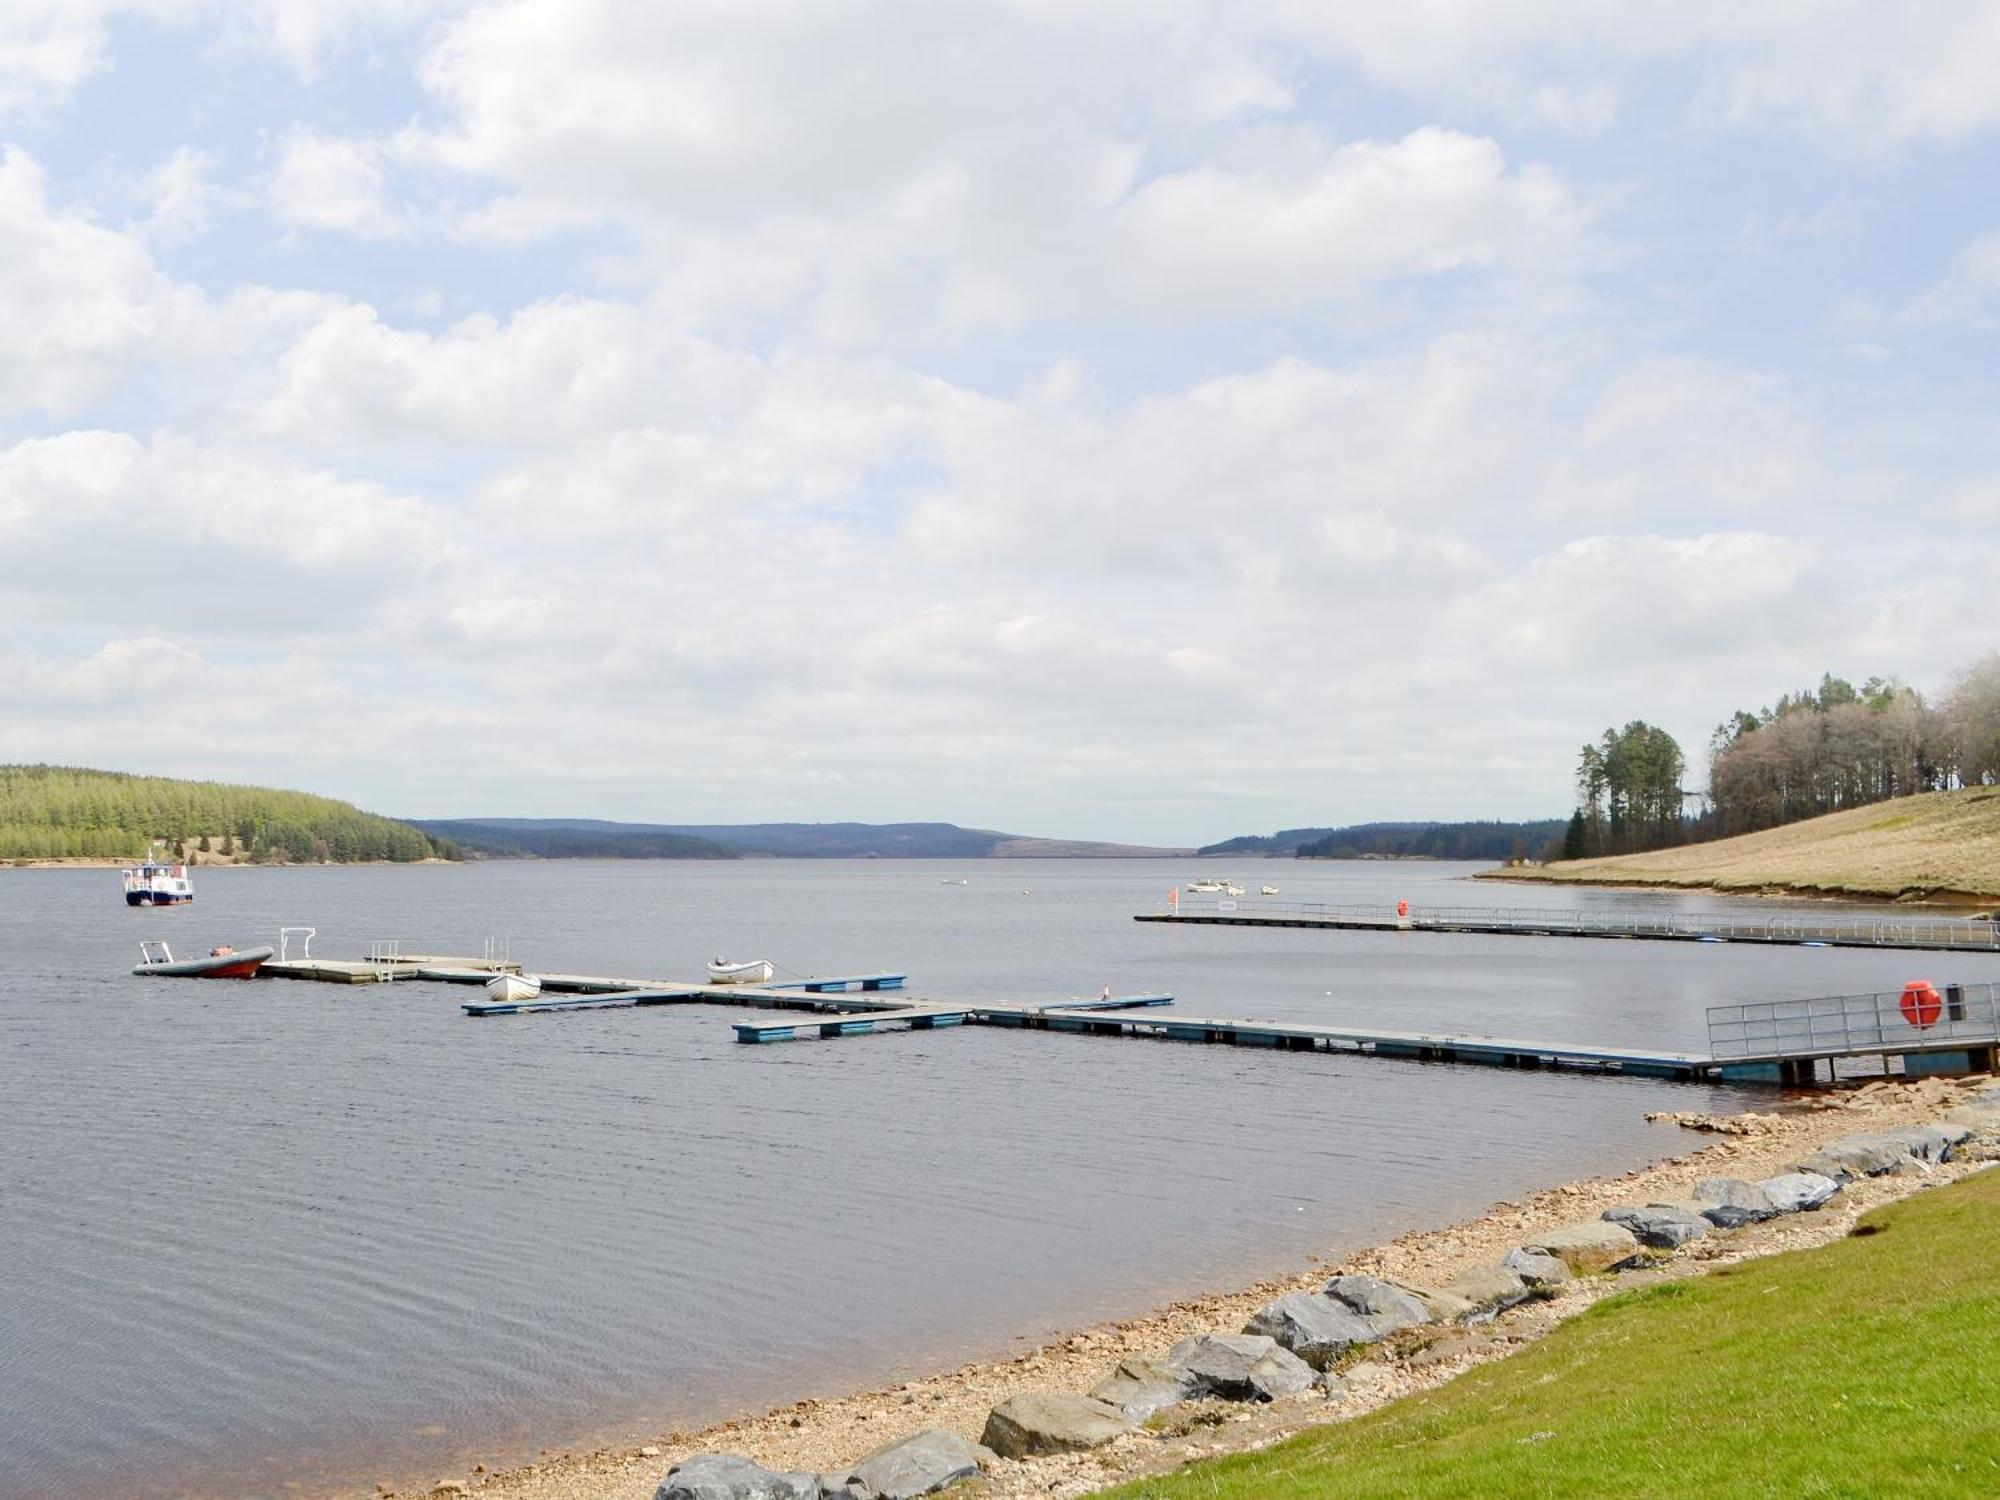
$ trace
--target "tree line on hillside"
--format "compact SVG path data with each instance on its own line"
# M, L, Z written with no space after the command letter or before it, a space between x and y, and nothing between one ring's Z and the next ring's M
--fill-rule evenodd
M477 858L614 859L740 859L738 851L709 839L642 829L626 831L591 828L522 826L486 823L475 820L415 821L415 825L434 839L449 836L467 855Z
M159 842L180 858L212 853L257 863L394 861L460 857L449 839L433 839L404 823L360 811L347 803L299 792L45 765L0 765L0 858L143 857Z
M1561 819L1522 822L1480 821L1450 823L1425 821L1380 822L1346 826L1284 829L1272 835L1240 836L1198 849L1198 855L1237 855L1261 857L1358 858L1424 858L1469 860L1523 858L1539 853L1563 829Z
M1524 822L1483 821L1427 824L1374 824L1329 830L1324 836L1298 845L1297 857L1347 859L1377 857L1452 860L1501 860L1526 858L1542 850L1563 829L1561 819Z
M1961 669L1936 703L1894 679L1870 678L1860 686L1826 673L1817 688L1785 694L1769 707L1735 712L1714 731L1709 747L1709 786L1705 795L1683 791L1684 758L1670 734L1637 720L1582 749L1577 768L1578 805L1554 854L1567 858L1630 852L1748 833L1898 797L1965 786L2000 783L2000 651Z

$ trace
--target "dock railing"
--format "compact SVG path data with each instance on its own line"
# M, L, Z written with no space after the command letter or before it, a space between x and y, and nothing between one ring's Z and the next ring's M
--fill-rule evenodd
M1183 893L1176 904L1160 906L1161 915L1255 918L1379 926L1592 935L1803 943L1826 942L1845 945L1918 946L1953 950L2000 951L2000 924L1989 918L1909 916L1893 913L1839 916L1798 913L1724 913L1681 910L1652 912L1612 908L1588 910L1469 906L1412 906L1405 916L1383 903L1325 903L1286 901L1262 896L1225 897L1189 896Z
M1820 1058L1938 1050L1955 1044L1987 1048L2000 1042L2000 1006L1994 983L1946 986L1906 999L1906 991L1889 991L1711 1007L1707 1012L1710 1052L1717 1061Z

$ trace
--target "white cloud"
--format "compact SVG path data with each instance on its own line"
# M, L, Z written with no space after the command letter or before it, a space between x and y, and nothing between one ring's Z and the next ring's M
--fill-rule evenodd
M137 182L137 193L146 204L145 217L131 227L132 235L147 246L174 247L200 237L210 229L220 211L249 202L246 195L218 185L212 176L217 162L213 153L183 146L179 148Z
M1956 252L1943 277L1904 309L1900 320L1913 326L1931 326L1953 323L1976 323L1983 326L1990 322L1990 308L2000 292L2000 229L1979 236Z
M1827 505L1830 490L1821 456L1825 445L1785 379L1686 356L1650 360L1612 379L1585 418L1573 446L1550 465L1539 496L1546 513L1583 519L1586 524L1668 513L1684 517L1785 514L1810 495Z
M1548 274L1573 268L1586 215L1570 190L1553 172L1535 166L1511 173L1496 142L1427 127L1394 142L1363 141L1261 170L1237 173L1208 166L1158 177L1145 184L1120 211L1125 265L1140 287L1167 306L1207 303L1299 308L1326 296L1347 296L1375 281L1479 267L1531 265Z
M44 172L23 150L9 146L0 157L0 324L7 332L0 344L0 405L62 414L126 378L130 361L147 356L195 314L199 298L162 275L136 241L48 203Z
M384 152L377 143L359 138L330 136L303 130L294 132L282 145L280 163L269 181L268 192L272 213L282 223L298 227L338 231L369 239L386 238L400 233L404 227L400 213L388 203Z
M1914 12L1861 0L1744 6L1720 0L1691 0L1667 10L1609 6L1578 0L1413 0L1394 6L1333 6L1287 3L1273 8L1277 28L1300 44L1436 107L1487 112L1508 120L1601 131L1628 97L1678 81L1690 120L1714 128L1787 130L1838 154L1872 155L1922 142L1956 142L2000 124L2000 99L1987 82L2000 67L2000 8L1990 0L1949 0Z

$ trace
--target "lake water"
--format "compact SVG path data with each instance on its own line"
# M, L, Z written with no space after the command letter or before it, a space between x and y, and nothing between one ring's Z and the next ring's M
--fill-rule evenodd
M742 862L200 871L194 907L129 911L109 871L0 871L0 1495L238 1495L437 1474L672 1427L1008 1350L1025 1340L1455 1218L1554 1179L1629 1167L1688 1147L1647 1110L1745 1105L1744 1093L1674 1084L965 1028L749 1049L732 1042L729 1010L699 1007L469 1020L451 986L187 983L130 977L140 937L168 936L182 954L271 940L281 923L316 924L315 955L359 957L376 937L462 954L499 935L532 967L686 978L718 951L826 974L907 969L912 995L1016 1001L1164 988L1188 1011L1700 1048L1707 1004L2000 975L1992 957L1145 925L1129 918L1202 869L1183 862ZM1242 862L1238 875L1300 900L1717 908L1719 899L1456 884L1470 866Z

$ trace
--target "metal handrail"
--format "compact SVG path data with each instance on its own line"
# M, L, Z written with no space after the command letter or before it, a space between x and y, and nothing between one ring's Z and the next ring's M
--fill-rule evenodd
M1946 985L1940 992L1935 1020L1922 1024L1922 1008L1916 1008L1916 1020L1905 1012L1905 991L1888 991L1710 1007L1707 1012L1710 1052L1717 1059L1815 1058L1871 1052L1928 1050L1954 1042L1984 1045L2000 1044L2000 985Z

